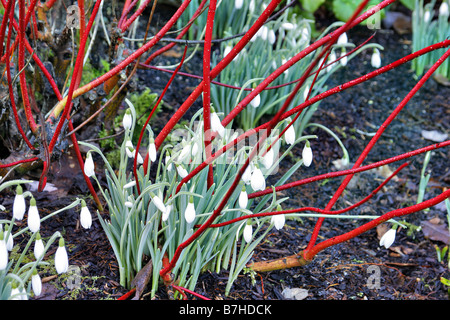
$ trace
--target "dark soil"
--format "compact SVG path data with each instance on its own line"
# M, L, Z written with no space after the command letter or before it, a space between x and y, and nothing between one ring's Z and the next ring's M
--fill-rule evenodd
M389 250L379 246L378 230L372 230L352 240L329 248L318 254L312 263L303 267L257 274L252 282L250 275L241 275L234 284L229 297L224 294L228 274L205 273L199 279L197 292L211 299L260 300L283 299L284 288L299 288L308 290L307 300L344 300L348 299L391 300L448 300L448 289L440 281L441 277L450 278L447 257L442 262L438 261L435 247L445 247L445 243L425 237L421 230L401 229L394 244ZM322 101L312 121L326 126L336 132L348 150L351 162L355 161L371 137L363 132L373 133L417 82L408 63L397 69ZM87 231L79 226L77 208L63 213L46 221L41 231L43 237L49 237L56 231L62 232L69 250L70 264L80 267L83 278L80 290L72 291L67 287L67 282L49 269L41 299L71 299L84 300L117 299L128 291L119 285L118 267L112 250L98 220L94 218L92 228ZM437 129L449 133L449 88L441 85L430 79L387 129L364 163L370 163L431 144L421 136L421 130ZM411 164L361 208L354 210L355 214L379 214L415 203L424 155L413 158ZM42 204L41 215L45 215L72 202L77 195L88 193L77 164L67 152L51 171L49 182L54 183L59 191L34 193L38 204ZM316 219L288 219L284 229L272 232L254 251L253 261L276 259L297 253L306 247ZM307 129L307 133L316 134L318 139L312 142L314 161L310 168L301 167L291 181L336 169L331 162L342 158L342 151L334 139L324 131ZM288 205L293 207L306 206L324 207L343 179L338 178L323 182L310 184L283 192L290 197ZM178 76L164 98L165 104L152 126L156 133L196 85L199 80ZM434 151L426 171L432 176L424 199L428 199L450 186L449 163L450 149ZM382 60L383 66L410 53L410 34L400 35L390 30L379 30L371 41L383 45ZM378 171L357 174L334 208L343 208L362 199L380 184L383 178ZM328 84L329 89L373 70L369 62L371 52L364 52L349 62L347 69L339 69ZM330 219L324 221L318 241L344 233L363 223L361 220ZM426 221L437 217L442 225L447 223L446 213L443 206L435 206L428 211L405 216L403 220L418 228ZM160 93L170 75L153 71L139 71L139 82L151 83L153 91ZM350 41L358 45L374 32L361 26L348 32ZM187 63L184 71L200 75L196 60ZM12 207L13 193L4 192L2 203L7 209ZM373 267L380 272L379 286L371 287ZM281 175L295 161L293 156L280 171ZM156 299L168 299L163 287L158 294ZM294 155L301 156L301 145L294 150ZM52 246L47 257L52 258L56 247ZM393 163L389 168L394 171L401 163ZM87 204L95 212L94 203ZM150 299L145 291L142 299ZM192 113L200 106L194 105ZM70 163L76 164L72 170Z

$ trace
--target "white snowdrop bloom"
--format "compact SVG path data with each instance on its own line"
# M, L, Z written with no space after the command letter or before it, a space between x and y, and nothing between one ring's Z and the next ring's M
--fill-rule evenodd
M19 184L16 189L16 193L13 204L13 217L17 220L22 220L25 212L26 210L26 205L25 200L23 194L23 190L22 188Z
M426 23L430 21L431 17L430 11L428 10L426 10L424 14L424 17L423 18Z
M254 12L255 8L255 4L254 0L251 0L249 4L249 10L251 13Z
M232 48L231 46L227 45L224 50L223 54L224 58L226 56L231 52Z
M67 272L68 268L69 265L67 252L65 246L64 239L61 237L59 240L59 244L55 254L55 259L54 257L56 271L59 274Z
M267 38L270 44L273 45L276 41L276 37L275 33L271 28L268 32L268 34Z
M167 171L171 171L172 169L172 162L169 163L170 159L171 159L169 154L166 154L165 161L165 163Z
M132 208L133 207L133 203L131 201L127 201L123 204L128 208Z
M150 139L149 150L149 157L151 161L151 162L155 162L157 157L157 152L155 143L153 138Z
M449 5L444 1L443 1L440 6L439 9L439 15L444 17L448 17L449 15Z
M172 209L172 204L171 206L170 204L166 206L166 210L163 212L162 217L162 221L166 221L168 218L170 214Z
M260 94L256 95L250 103L253 108L255 108L259 107L261 100Z
M342 49L341 54L341 59L339 60L341 65L345 67L347 64L348 59L346 55L346 50L344 49Z
M333 68L334 64L334 62L336 59L336 55L333 49L329 55L327 63L328 64L327 69L326 67L327 72L331 72Z
M141 155L139 154L141 153L137 153L137 164L143 164L144 161Z
M348 38L346 33L344 33L346 32L342 33L339 37L337 41L337 44L347 44L348 42Z
M211 114L211 127L212 131L216 132L222 137L223 137L225 132L225 128L223 126L219 117L216 112L212 111Z
M5 229L4 234L6 245L7 250L10 251L11 251L14 245L14 242L12 234L9 230Z
M191 155L194 156L198 153L198 144L199 143L195 142L194 143L191 150Z
M305 101L307 100L310 89L310 86L308 85L306 85L304 90L303 93L303 97Z
M265 179L261 171L257 166L253 171L252 173L251 180L251 185L254 191L263 190L266 188L266 184Z
M44 254L45 248L43 241L41 238L39 231L36 235L36 239L34 244L34 248L33 252L36 259L37 260Z
M0 230L0 270L5 270L7 266L9 260L9 256L5 239L4 238L5 236L3 230Z
M186 142L182 149L178 157L178 161L180 162L184 162L189 163L191 151L191 145L187 143Z
M270 148L263 157L262 160L263 164L266 169L268 169L273 165L274 161L274 155L273 148Z
M267 26L263 25L260 29L260 37L263 38L261 39L265 41L269 38L268 37L269 30Z
M27 221L28 225L30 231L34 233L38 231L40 228L40 218L37 206L36 205L36 200L32 197L30 201L30 206L28 212L28 217Z
M127 109L123 117L123 119L122 123L125 130L130 130L132 126L132 119L131 110L129 109Z
M185 178L188 174L187 170L183 167L181 165L177 165L176 167L178 174L182 177L180 178Z
M285 223L285 215L283 214L272 215L271 221L274 225L277 230L278 230L282 229Z
M235 0L235 9L239 10L240 9L242 8L244 0Z
M241 178L245 184L249 184L251 180L252 172L252 167L250 163L245 170Z
M135 186L136 185L136 181L134 179L133 181L129 182L122 187L125 189L130 188Z
M243 235L244 236L244 240L248 243L250 243L252 241L253 233L253 229L251 224L247 223L244 228Z
M372 67L377 68L379 68L381 65L381 59L379 50L376 48L374 48L373 53L371 57L371 63Z
M31 279L32 289L35 295L35 296L39 296L41 294L42 290L42 282L40 277L36 270L34 270Z
M240 193L238 201L240 209L246 209L248 204L248 194L247 194L245 186L243 186Z
M285 30L292 30L296 27L295 26L293 23L287 22L283 22L285 23L282 23L281 27Z
M287 59L283 58L281 62L282 66L283 65L287 62ZM289 69L286 69L283 73L286 75L288 75L289 71Z
M396 230L392 229L389 229L381 238L379 244L380 246L384 246L386 249L390 247L393 243L395 240L396 234Z
M184 216L187 223L191 223L195 220L196 214L194 205L193 200L192 198L191 198L186 208Z
M304 42L308 41L309 39L309 33L310 33L308 28L304 27L302 30L301 35L301 41Z
M303 164L308 167L311 165L313 157L312 149L311 149L309 141L307 141L302 151Z
M95 168L92 156L90 151L89 151L86 156L86 159L84 165L84 172L87 177L90 177L96 174L94 170Z
M151 193L152 199L152 201L159 210L163 213L166 211L166 208L162 200L157 196Z
M11 294L12 300L28 300L27 294L23 288L13 287L11 291Z
M90 212L84 200L81 201L80 221L81 224L84 229L88 229L91 227L92 223L92 217Z
M295 129L294 128L292 124L285 132L284 135L286 143L290 145L294 144L296 137Z

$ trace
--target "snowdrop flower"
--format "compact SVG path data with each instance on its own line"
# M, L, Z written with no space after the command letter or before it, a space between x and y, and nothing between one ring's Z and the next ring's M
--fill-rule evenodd
M198 146L197 142L194 142L194 143L191 150L191 155L194 156L197 154L198 150Z
M235 9L238 10L242 8L243 4L244 1L242 0L235 0Z
M346 51L344 47L341 52L341 56L340 63L342 66L346 66L347 64L347 60Z
M4 234L5 241L6 243L6 247L8 251L11 251L14 245L14 241L11 232L7 229L5 229ZM0 224L0 230L2 229ZM7 239L5 238L8 237Z
M167 171L171 171L172 169L172 165L171 161L169 164L170 159L170 155L171 154L167 153L165 159L165 163Z
M333 49L329 55L327 65L328 63L327 69L326 67L327 72L331 72L333 68L334 62L336 59L336 55L334 51Z
M294 144L296 137L296 136L295 130L292 124L285 132L284 135L286 143L290 145ZM288 124L292 121L291 118L287 118L286 120L288 123Z
M153 204L163 213L166 211L166 208L162 200L157 196L152 193L149 194L151 195Z
M127 201L123 204L128 208L132 208L133 207L133 203L131 201Z
M247 222L244 229L243 233L244 239L247 243L250 243L252 239L253 235L253 230L252 226L250 222Z
M269 30L267 26L263 25L260 30L260 35L262 39L262 40L266 41L268 37Z
M283 65L287 62L287 59L283 58L281 62L282 66ZM286 69L283 73L286 75L288 75L289 71L289 69Z
M90 151L89 151L86 156L86 158L84 166L84 172L87 177L91 177L91 176L95 175L95 173L94 168L95 168L91 153Z
M258 94L258 95L254 97L252 101L250 103L253 108L255 108L259 107L261 99L260 96L260 94Z
M178 161L181 162L185 162L183 161L188 160L187 163L189 163L190 157L189 159L187 158L191 153L191 145L187 143L186 142L180 153L178 157Z
M125 189L133 187L136 185L136 181L134 180L124 185L123 188Z
M35 295L35 296L39 296L41 294L42 290L42 282L40 277L36 270L34 270L31 279L32 289Z
M123 119L122 123L125 130L127 130L131 129L132 123L131 109L127 109L123 117Z
M424 18L423 16L424 22L428 23L430 21L431 17L430 11L428 10L426 10L424 14Z
M253 12L255 8L255 4L254 0L251 0L249 4L249 11L252 13Z
M271 219L271 224L272 222L277 230L278 230L282 229L285 223L285 215L283 214L276 214L278 215L273 215Z
M274 155L273 148L270 148L263 157L262 160L263 164L266 169L268 169L273 165L274 159Z
M155 162L157 157L157 155L156 146L153 138L150 139L149 150L149 157L151 161L151 162ZM138 157L140 156L138 152ZM139 162L139 157L138 160Z
M392 245L395 240L396 234L396 230L394 229L389 229L381 238L379 244L380 246L384 246L387 249Z
M211 110L211 129L216 132L222 137L224 136L225 130L225 129L221 123L221 121L216 112L212 109Z
M371 63L372 67L377 68L379 68L381 65L381 59L379 50L376 48L374 48L373 53L371 57Z
M39 232L37 232L34 247L33 253L37 261L44 253L45 249L44 244L42 240Z
M26 210L26 205L25 200L23 194L23 190L22 188L19 184L16 189L16 194L14 199L13 208L13 217L17 220L22 220L25 212Z
M91 227L92 223L92 217L90 212L86 205L85 199L81 201L80 221L80 222L83 228L88 229Z
M270 44L273 45L276 41L276 37L275 33L271 28L268 33L268 36L267 37Z
M348 42L348 38L346 33L344 33L346 32L342 33L339 37L337 41L337 44L347 44Z
M178 174L182 177L180 178L185 178L188 174L187 170L183 167L181 166L183 165L177 165L176 167Z
M261 171L258 166L253 170L251 178L251 185L254 191L263 190L266 188L266 184L265 179Z
M13 286L12 291L11 289L11 294L12 300L28 300L27 294L26 293L22 287L20 288L16 287L18 286Z
M225 57L226 56L231 52L232 48L231 46L227 45L224 50L223 56Z
M245 170L241 178L245 184L249 184L251 180L252 172L252 168L250 163Z
M443 1L439 8L439 15L444 17L448 17L449 15L449 5L444 1Z
M295 28L294 24L293 24L289 22L285 22L283 23L282 23L281 27L285 30L293 30Z
M240 193L238 202L241 209L246 209L248 204L248 197L245 186L243 186Z
M28 213L28 218L27 220L30 231L34 233L38 231L40 227L40 218L36 204L36 200L33 198L31 198L30 203L30 205Z
M313 157L312 151L309 141L306 141L306 143L302 151L303 164L308 167L311 165Z
M5 239L4 238L4 234L3 230L0 230L0 270L5 270L7 266L8 262L8 256L9 256Z
M162 217L162 221L166 221L168 218L172 209L172 205L167 205L166 208L167 209L163 212Z
M58 274L64 273L67 272L69 263L68 261L68 257L66 249L64 239L61 237L59 240L59 244L55 254L55 267Z
M191 196L188 204L185 211L185 219L187 223L192 223L195 219L196 214L194 205L192 196Z

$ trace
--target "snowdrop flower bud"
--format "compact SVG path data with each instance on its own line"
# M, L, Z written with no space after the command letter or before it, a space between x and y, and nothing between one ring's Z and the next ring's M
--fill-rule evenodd
M244 1L242 0L235 0L235 9L238 10L242 8L243 4Z
M172 163L169 163L170 159L170 156L167 152L165 159L165 163L167 171L171 171L172 169Z
M135 186L136 185L136 181L134 180L132 181L131 181L123 186L124 189L130 188Z
M39 296L41 294L42 290L42 282L40 277L36 270L34 270L31 279L32 289L35 295L35 296Z
M262 40L266 41L268 37L269 30L267 26L263 25L260 30L261 32L260 37L261 35Z
M286 30L293 30L295 28L294 24L293 24L289 22L285 22L283 23L282 23L281 27Z
M268 40L271 45L273 45L276 41L276 37L275 33L271 28L268 33Z
M192 223L195 219L196 214L194 205L192 196L191 196L188 204L185 211L185 218L187 223Z
M252 239L253 235L253 229L251 224L249 220L246 224L246 225L243 232L244 240L248 243L250 243Z
M371 57L371 63L372 67L377 68L379 68L381 65L381 59L379 50L376 48L374 48L373 53Z
M127 130L131 129L132 123L132 119L131 110L129 109L127 109L123 117L123 126L125 130Z
M157 155L156 146L153 138L150 139L149 150L149 157L151 161L151 162L155 162L156 160Z
M131 201L127 201L123 204L128 208L132 208L133 207L133 203Z
M259 107L261 99L260 96L260 94L258 94L258 95L254 97L252 101L250 103L253 108L255 108Z
M26 207L25 200L23 194L23 190L22 188L19 184L16 189L16 194L14 199L13 208L13 217L17 220L22 220L25 212L26 211Z
M224 50L223 56L225 57L226 56L231 52L232 48L231 46L227 45Z
M68 257L66 249L64 239L61 237L59 240L59 244L55 254L55 267L58 274L64 273L67 272L69 263L68 261Z
M448 17L449 15L449 5L444 1L443 1L440 6L439 11L439 15L444 17Z
M195 142L192 147L191 151L191 155L194 156L197 154L198 150L198 146L197 142Z
M30 203L30 205L28 213L28 218L27 220L30 231L34 233L38 231L40 227L40 218L36 204L36 200L33 198L31 198Z
M11 289L11 294L12 300L28 300L27 294L26 293L23 288L24 287L18 288L17 286L13 286L12 291Z
M95 167L94 164L92 157L91 152L89 151L86 156L86 158L84 166L84 172L87 177L90 177L94 175L95 174L94 167Z
M266 188L266 184L265 179L261 171L257 166L253 171L252 173L251 180L251 185L254 191L260 190L264 190Z
M213 108L211 111L211 129L216 132L222 137L224 136L225 130L222 124L221 125L221 121L216 112L213 111Z
M270 148L263 157L262 161L265 168L268 169L273 165L274 159L274 155L273 148Z
M80 221L80 222L83 228L88 229L91 227L92 223L92 217L90 212L86 205L85 199L81 201Z
M334 64L334 62L336 59L336 55L333 49L329 55L327 65L328 63L327 69L326 67L327 72L331 72L333 68Z
M163 212L162 217L162 221L166 221L168 218L172 209L172 205L167 205L166 208L165 212Z
M9 230L5 228L4 234L6 245L6 247L8 251L11 251L14 245L14 241L11 232L9 232ZM7 240L6 238L7 236Z
M8 252L6 242L4 238L4 234L3 230L0 230L0 270L5 270L7 266L8 262Z
M37 232L34 247L34 255L37 261L44 253L45 249L44 244L42 240L39 232Z
M386 249L390 247L393 243L395 240L396 234L396 230L392 229L389 229L381 238L379 244L380 246L384 246Z
M347 61L346 50L343 48L341 52L341 56L340 63L342 66L346 66L347 65Z
M248 204L248 197L245 186L243 186L240 193L238 202L241 209L246 209Z
M255 5L254 0L251 0L249 4L249 11L252 12L254 11L255 7Z
M312 151L309 141L307 141L302 151L303 164L308 167L311 165L313 157Z
M286 143L290 145L294 144L296 137L295 129L294 128L292 124L285 132L284 135ZM290 123L291 121L291 119L289 118L285 120L289 121L287 122Z
M272 222L277 230L278 230L282 229L285 223L285 215L283 214L276 214L278 215L273 215L271 219L271 224Z
M423 16L424 22L428 23L430 21L431 17L430 11L428 10L426 10L424 14L424 18Z
M348 42L348 38L346 33L345 32L341 34L338 39L337 44L347 44Z
M181 166L183 165L177 165L176 167L178 174L182 177L180 178L185 178L188 174L187 170L183 167Z
M162 200L157 196L152 193L150 193L151 197L152 197L152 201L157 208L163 213L166 211L166 208Z
M251 180L252 172L251 164L249 164L245 170L241 178L245 184L249 184Z

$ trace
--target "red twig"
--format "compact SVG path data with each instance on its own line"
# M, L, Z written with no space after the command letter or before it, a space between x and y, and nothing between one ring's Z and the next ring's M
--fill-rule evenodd
M39 160L39 158L37 157L32 157L34 158L25 159L16 161L11 163L5 164L0 164L0 168L5 168L14 166L20 164L24 163L31 162Z
M142 2L140 6L133 15L120 26L122 32L126 31L131 24L135 21L137 17L141 15L141 14L145 9L151 0L144 0L146 1Z
M183 297L183 300L187 300L187 296L186 296L185 292L193 295L194 296L199 298L203 300L212 300L208 298L193 291L186 288L175 285L172 285L172 287L181 293Z

